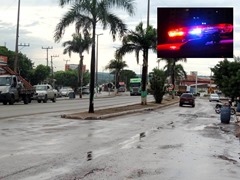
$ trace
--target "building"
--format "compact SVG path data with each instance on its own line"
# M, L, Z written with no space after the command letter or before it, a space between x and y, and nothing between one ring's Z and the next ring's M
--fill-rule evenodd
M193 72L189 75L187 75L187 78L182 80L181 79L180 85L184 85L190 87L190 92L196 92L196 87L198 92L212 93L217 90L217 87L213 80L208 76L195 76L197 75Z
M77 70L79 65L77 64L65 64L65 71L70 70ZM82 70L83 73L87 72L86 71L86 65L83 65Z

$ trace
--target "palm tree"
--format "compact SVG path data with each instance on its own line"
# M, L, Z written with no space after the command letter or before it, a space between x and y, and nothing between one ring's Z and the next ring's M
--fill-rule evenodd
M141 22L136 26L135 31L129 31L127 35L123 37L122 45L117 51L116 53L118 57L121 57L127 53L130 53L135 52L136 56L137 63L139 63L139 53L142 52L143 56L142 80L142 89L141 102L142 106L147 104L146 96L147 98L147 91L146 86L147 82L148 66L148 50L150 49L156 52L157 34L157 33L156 29L151 26L149 26L145 29L143 29L143 23Z
M175 84L176 66L176 62L181 61L187 62L185 61L187 61L186 58L164 58L161 60L165 60L167 64L165 64L167 65L163 68L166 69L166 74L171 77L171 82L173 86L173 90L174 92ZM174 96L171 97L174 98Z
M175 78L176 72L175 74L176 70L176 64L178 61L182 61L186 62L186 58L163 58L162 60L166 61L166 66L163 68L166 69L166 74L171 77L171 82L174 86L175 84Z
M187 78L187 74L182 65L180 64L176 64L175 69L174 75L176 84L179 85L181 80L186 79Z
M65 28L69 26L70 24L75 23L75 27L77 31L81 30L90 32L92 29L92 40L91 65L90 90L89 113L94 113L94 106L93 101L94 91L95 69L95 42L96 30L97 24L101 25L105 31L109 26L114 41L118 32L121 38L126 31L126 26L121 19L109 11L113 7L118 7L123 9L127 11L131 16L134 10L133 5L134 0L59 0L61 6L63 7L66 5L70 4L72 5L70 9L63 17L57 25L55 31L54 37L56 42L60 40L64 33Z
M62 44L64 48L65 47L66 47L63 52L63 54L67 54L68 53L71 58L71 52L78 53L79 53L80 61L79 60L78 73L78 84L80 87L80 98L82 98L82 87L81 89L83 82L83 52L85 51L89 52L90 45L92 44L92 41L89 34L87 33L84 34L84 38L82 38L82 35L78 33L72 35L73 39L71 41L67 41Z
M109 64L107 65L105 69L108 69L112 72L110 73L114 73L115 75L115 86L117 89L118 83L119 85L119 80L121 71L126 67L128 67L128 66L125 61L124 61L121 59L118 58L110 60Z

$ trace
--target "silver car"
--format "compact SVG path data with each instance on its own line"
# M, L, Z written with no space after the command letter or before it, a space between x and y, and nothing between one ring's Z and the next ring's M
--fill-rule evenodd
M60 90L60 92L61 96L65 96L66 97L70 95L68 94L75 91L70 87L62 87Z
M220 98L218 94L210 94L209 99L210 103L211 101L215 101L219 102L220 100Z

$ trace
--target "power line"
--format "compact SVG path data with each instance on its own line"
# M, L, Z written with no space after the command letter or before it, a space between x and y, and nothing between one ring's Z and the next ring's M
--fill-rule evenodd
M20 50L24 48L25 47L29 47L31 45L28 43L21 43L17 46L21 46L22 48Z

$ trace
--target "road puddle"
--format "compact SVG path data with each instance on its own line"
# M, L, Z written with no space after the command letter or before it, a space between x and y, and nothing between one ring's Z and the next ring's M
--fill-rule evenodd
M236 160L229 158L224 155L218 155L216 156L217 155L213 156L220 159L230 162L233 162L231 163L235 164L238 162Z
M141 135L138 134L131 137L131 138L120 143L118 144L123 147L120 148L122 149L129 149L133 147L133 144L138 142L139 140L139 136Z
M114 151L113 150L112 148L106 148L104 149L96 150L92 152L92 159L105 155L109 154Z

